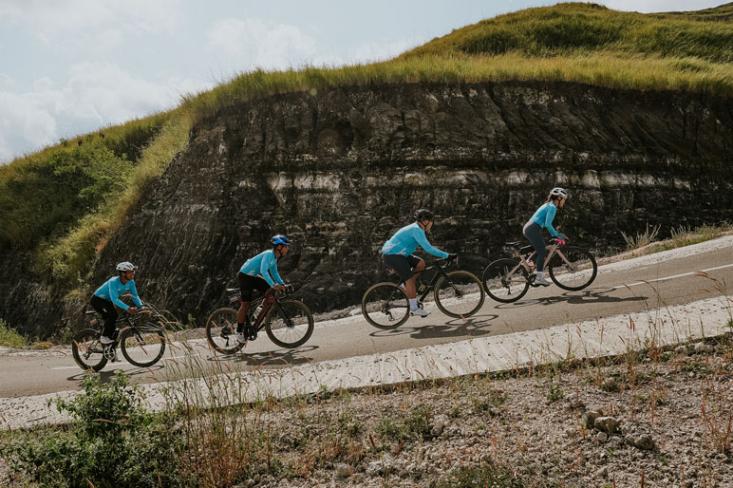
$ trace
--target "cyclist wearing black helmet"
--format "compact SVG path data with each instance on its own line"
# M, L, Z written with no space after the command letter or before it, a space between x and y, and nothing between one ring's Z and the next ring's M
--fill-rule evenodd
M393 269L397 273L404 284L404 288L410 304L411 314L425 318L429 313L418 305L417 299L416 282L417 277L425 268L424 260L413 254L418 246L431 255L444 259L452 255L432 246L428 240L426 234L432 227L434 219L433 213L427 209L419 209L414 213L415 222L398 230L383 246L382 251L385 267Z
M257 332L250 322L248 313L254 290L264 293L270 289L279 290L284 289L284 282L278 272L277 265L277 260L288 253L289 240L285 235L279 234L271 238L272 249L267 250L247 260L240 269L238 275L241 297L241 303L237 315L237 341L244 343L247 339L252 340L256 339Z
M552 284L544 278L544 259L546 252L546 246L542 234L542 229L545 228L550 233L552 237L559 239L562 244L567 240L566 236L555 229L553 225L553 221L558 208L563 208L568 196L566 189L555 187L550 192L543 205L540 206L523 228L523 234L530 241L536 252L536 269L534 276L533 285L548 286Z

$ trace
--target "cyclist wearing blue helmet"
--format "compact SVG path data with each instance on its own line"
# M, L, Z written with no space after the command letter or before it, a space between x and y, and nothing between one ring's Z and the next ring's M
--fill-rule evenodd
M284 282L278 272L277 265L277 260L287 254L290 242L285 235L277 234L271 238L272 249L267 250L247 260L239 270L238 279L241 296L241 303L237 315L237 340L243 343L247 341L256 339L257 332L250 322L248 311L253 297L253 293L256 289L261 293L266 293L269 289L280 290L284 289Z

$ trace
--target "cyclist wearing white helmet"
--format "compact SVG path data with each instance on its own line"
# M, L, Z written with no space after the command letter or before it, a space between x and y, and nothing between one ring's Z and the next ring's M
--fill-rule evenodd
M552 284L544 278L544 260L546 253L546 245L542 236L542 228L546 229L555 238L560 239L563 244L567 237L563 234L557 231L553 226L553 221L558 208L563 208L568 196L566 189L555 187L550 192L544 204L540 206L523 228L523 235L530 241L536 252L535 260L536 268L533 285L548 286Z
M434 215L429 209L419 209L414 214L415 222L400 229L384 244L381 251L385 267L390 268L396 272L404 284L404 289L409 301L411 314L422 317L427 317L430 313L418 305L416 285L417 276L425 269L425 261L419 257L414 255L415 250L420 247L427 253L442 259L449 258L450 254L432 246L428 240L426 234L433 227Z
M248 311L253 297L253 293L256 289L261 293L265 293L271 288L278 291L284 289L284 282L279 274L276 261L287 254L290 243L286 235L278 234L271 238L272 249L267 250L249 259L243 264L238 273L238 279L241 296L240 308L237 313L237 340L242 343L256 339L257 332L250 322Z
M138 294L134 280L136 268L132 263L126 261L117 264L116 269L118 275L110 278L94 292L90 302L92 306L105 320L103 334L100 338L100 342L105 345L113 343L118 315L117 308L134 315L144 305ZM128 306L118 297L129 292L135 306Z

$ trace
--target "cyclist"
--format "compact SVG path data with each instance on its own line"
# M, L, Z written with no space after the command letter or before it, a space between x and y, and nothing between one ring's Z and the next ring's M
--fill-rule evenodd
M426 234L433 227L434 215L429 209L419 209L414 214L415 222L400 229L384 244L381 250L385 267L393 269L402 280L405 292L409 300L411 314L420 317L427 317L430 313L417 303L416 279L425 268L425 261L419 257L413 254L418 246L428 253L442 259L454 256L431 245L427 238Z
M240 269L238 275L241 297L241 303L237 315L237 340L241 343L256 339L257 331L250 321L248 313L254 290L264 293L271 289L278 291L283 290L285 284L278 272L277 265L277 260L287 254L290 242L285 235L277 234L271 238L272 249L267 250L247 260Z
M551 283L544 278L544 260L546 253L546 246L541 232L544 227L554 238L559 239L560 244L564 245L567 238L565 235L557 231L553 226L553 221L558 208L563 208L568 197L568 193L565 189L558 187L554 187L550 192L543 205L540 206L523 228L523 235L527 238L534 248L536 252L535 260L536 266L534 274L533 286L549 286Z
M105 323L100 342L106 346L114 342L113 337L116 331L116 323L118 316L117 308L127 313L133 314L137 313L139 309L145 307L139 296L134 279L137 267L129 262L121 262L116 265L118 275L110 278L94 292L90 302L92 306L104 319ZM128 306L119 297L126 293L130 293L135 306Z

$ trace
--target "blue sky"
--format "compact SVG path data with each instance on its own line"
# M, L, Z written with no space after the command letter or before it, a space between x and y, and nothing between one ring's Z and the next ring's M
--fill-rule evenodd
M388 58L451 30L497 14L556 2L537 0L371 0L367 2L323 0L51 0L0 0L0 163L71 136L176 106L182 94L204 90L240 72L256 68L282 68L307 64L334 65ZM716 6L725 0L611 0L598 2L619 10L654 11L689 10Z

